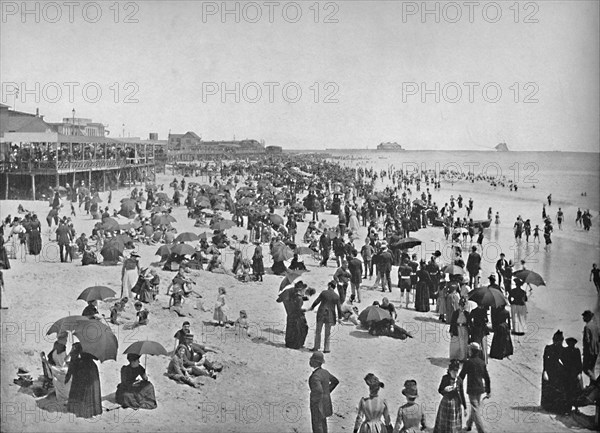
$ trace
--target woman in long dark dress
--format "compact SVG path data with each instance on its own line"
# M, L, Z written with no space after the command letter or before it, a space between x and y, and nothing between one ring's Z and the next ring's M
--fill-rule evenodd
M82 347L80 343L74 343L71 352L71 360L68 371L65 378L65 384L72 380L67 407L67 411L73 413L77 416L85 418L90 418L102 414L101 392L98 368L95 363L92 355L82 352Z
M580 349L576 347L577 339L570 337L565 340L567 344L567 348L564 348L563 357L565 369L565 391L568 403L571 407L576 405L576 402L580 395L583 389L582 382L582 374L583 370L582 365L582 358Z
M4 238L1 234L0 237L0 269L10 269L10 262L6 249L4 245Z
M553 343L545 347L543 357L543 367L541 397L541 405L543 409L549 412L561 414L570 411L569 404L565 393L566 373L564 362L564 350L563 343L564 339L562 331L558 330L553 337Z
M429 287L431 283L431 279L429 273L427 272L425 262L421 261L420 265L420 269L416 272L417 281L415 299L415 310L419 312L430 312L430 302Z
M513 353L513 347L510 330L510 313L504 308L498 310L497 317L497 322L494 328L494 335L492 341L490 352L490 357L496 359L503 359L512 355Z
M121 382L117 387L115 397L117 402L124 408L145 409L155 409L157 406L153 384L149 382L144 368L139 363L140 356L136 354L128 354L127 357L129 364L121 368ZM139 376L142 380L136 380Z
M262 249L261 245L256 241L256 245L252 259L252 265L253 273L257 281L263 281L263 276L265 272L264 267Z
M302 307L305 299L304 294L307 285L300 281L294 287L284 290L276 301L283 303L287 313L285 343L286 347L294 349L298 349L303 348L308 331L308 326L305 315L305 311Z
M41 251L42 247L41 224L36 215L35 214L32 216L32 220L30 224L29 243L29 253L32 255L39 255Z

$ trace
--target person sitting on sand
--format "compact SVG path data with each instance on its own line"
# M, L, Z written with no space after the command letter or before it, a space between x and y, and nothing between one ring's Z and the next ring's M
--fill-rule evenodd
M98 304L98 300L91 300L93 301L88 301L88 304L84 309L81 315L87 317L91 319L98 319L100 318L99 313L97 308Z
M118 319L120 313L124 311L125 310L125 306L128 302L128 298L124 297L119 301L114 304L110 309L110 321L112 324L119 325L120 323Z
M178 353L183 346L184 350L182 358L184 367L194 376L208 376L214 379L218 378L215 371L210 371L205 365L206 361L204 354L200 352L195 352L195 346L192 346L194 334L185 334L185 344L180 345L177 349Z
M140 355L131 353L126 355L129 364L122 367L120 373L121 377L121 381L117 387L115 398L116 402L124 408L143 409L155 409L157 405L154 388L151 382L148 381L148 377L144 368L139 364ZM142 380L137 380L139 376Z
M183 358L185 355L186 350L185 346L179 346L176 350L169 364L167 371L167 376L171 379L176 381L180 383L188 384L189 386L196 387L198 386L193 380L190 375L189 369L186 368L183 363Z
M143 325L147 325L149 320L148 318L149 314L149 311L145 309L142 303L143 302L137 301L134 305L135 307L137 319L137 325L139 326Z

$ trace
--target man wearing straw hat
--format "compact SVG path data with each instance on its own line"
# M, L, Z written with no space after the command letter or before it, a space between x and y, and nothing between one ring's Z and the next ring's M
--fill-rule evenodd
M325 369L321 366L325 362L323 353L316 351L310 356L309 365L314 369L309 379L310 395L310 405L312 429L313 433L327 433L327 418L333 414L332 403L330 393L339 385L339 380Z

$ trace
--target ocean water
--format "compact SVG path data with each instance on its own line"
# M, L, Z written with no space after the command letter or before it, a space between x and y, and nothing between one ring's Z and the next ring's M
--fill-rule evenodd
M540 205L550 193L554 201L591 210L595 214L600 210L600 153L564 152L500 152L478 151L423 151L379 152L372 150L336 150L330 152L336 161L348 166L374 167L378 170L401 169L409 172L433 170L437 173L444 172L473 173L514 182L519 188L518 197L529 200L539 200ZM456 178L451 174L441 175L444 182L451 182Z

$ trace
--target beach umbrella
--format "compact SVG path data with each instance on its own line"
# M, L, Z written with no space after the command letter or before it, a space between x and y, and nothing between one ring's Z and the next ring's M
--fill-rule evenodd
M121 201L121 208L126 208L135 209L137 203L135 199L127 198L123 198Z
M82 346L83 352L93 355L101 362L112 359L116 361L118 346L118 342L117 338L109 327L97 320L93 319L94 325L87 324L83 327L77 328L73 331L74 336L78 338Z
M526 283L538 286L546 286L546 284L541 275L540 275L533 271L527 270L520 270L513 273L514 277L521 280Z
M270 214L269 217L270 221L274 224L280 225L284 224L284 220L282 216L277 214Z
M211 229L216 230L226 230L235 226L235 222L228 220L220 220L211 225Z
M457 265L452 264L445 266L442 270L442 272L447 274L454 275L464 275L464 269Z
M102 362L109 359L116 360L118 345L117 339L110 328L96 319L91 319L84 316L68 316L57 321L48 330L47 335L64 331L71 331L75 337L77 337L82 346L84 352L92 355Z
M487 307L498 307L503 306L507 304L507 302L500 290L492 287L479 287L470 292L468 299Z
M203 196L196 200L196 205L202 208L210 208L211 206L210 200L207 197Z
M101 198L97 195L95 196L91 199L92 204L93 203L100 203L102 202Z
M66 193L67 191L68 190L64 187L61 186L53 188L54 191L57 192L62 193Z
M218 202L218 203L211 207L215 210L225 210L226 207L224 203L222 202Z
M199 240L205 239L203 240L208 240L211 235L209 233L205 232L201 233L198 237Z
M112 231L119 230L119 224L115 219L110 217L107 217L103 219L102 225L102 229L106 231Z
M185 255L192 255L196 252L195 251L194 247L184 243L181 243L176 245L171 248L171 253L174 253L182 256Z
M294 253L293 252L287 245L275 245L272 252L272 256L274 261L284 261L288 260L292 258Z
M103 256L105 262L117 262L122 255L122 250L119 249L117 245L109 244L105 244L102 249L100 254Z
M305 246L299 246L293 251L297 254L302 255L311 255L315 254L315 251Z
M156 194L156 198L160 200L166 201L170 201L170 200L169 196L165 193L164 192L160 192Z
M282 290L287 286L295 282L301 276L306 272L308 272L309 271L301 270L292 270L286 269L286 275L281 282L279 289L280 291Z
M374 322L379 322L379 321L388 319L391 320L391 316L388 310L383 309L375 305L371 305L366 308L359 314L358 319L360 322L367 325Z
M189 232L185 232L180 234L176 237L175 241L179 243L182 242L189 242L196 241L200 238L196 234Z
M105 286L92 286L87 288L79 295L78 300L83 300L87 302L95 300L103 300L107 298L116 297L116 292L109 288Z
M172 223L172 222L176 222L176 219L170 215L156 215L154 216L158 218L153 218L152 223L153 221L153 225L168 225Z
M171 253L171 245L166 244L159 247L155 254L156 255L160 256L161 258L165 258L169 256Z
M160 355L168 356L168 352L160 343L153 341L145 340L147 341L139 341L135 342L128 347L122 354L128 354L145 355L145 360L147 357L147 355L156 356L162 356Z
M427 205L424 201L419 199L415 199L413 202L414 205L417 206L424 208L428 206Z
M239 199L237 203L240 205L244 206L252 204L253 200L247 197L246 197Z
M391 250L392 249L407 249L415 247L419 245L421 245L422 241L418 239L410 237L406 238L400 239L399 241L395 243L390 245Z
M64 317L56 321L47 331L46 336L55 333L59 333L63 331L72 331L82 324L84 325L89 323L91 321L96 319L91 319L87 316L75 315Z

